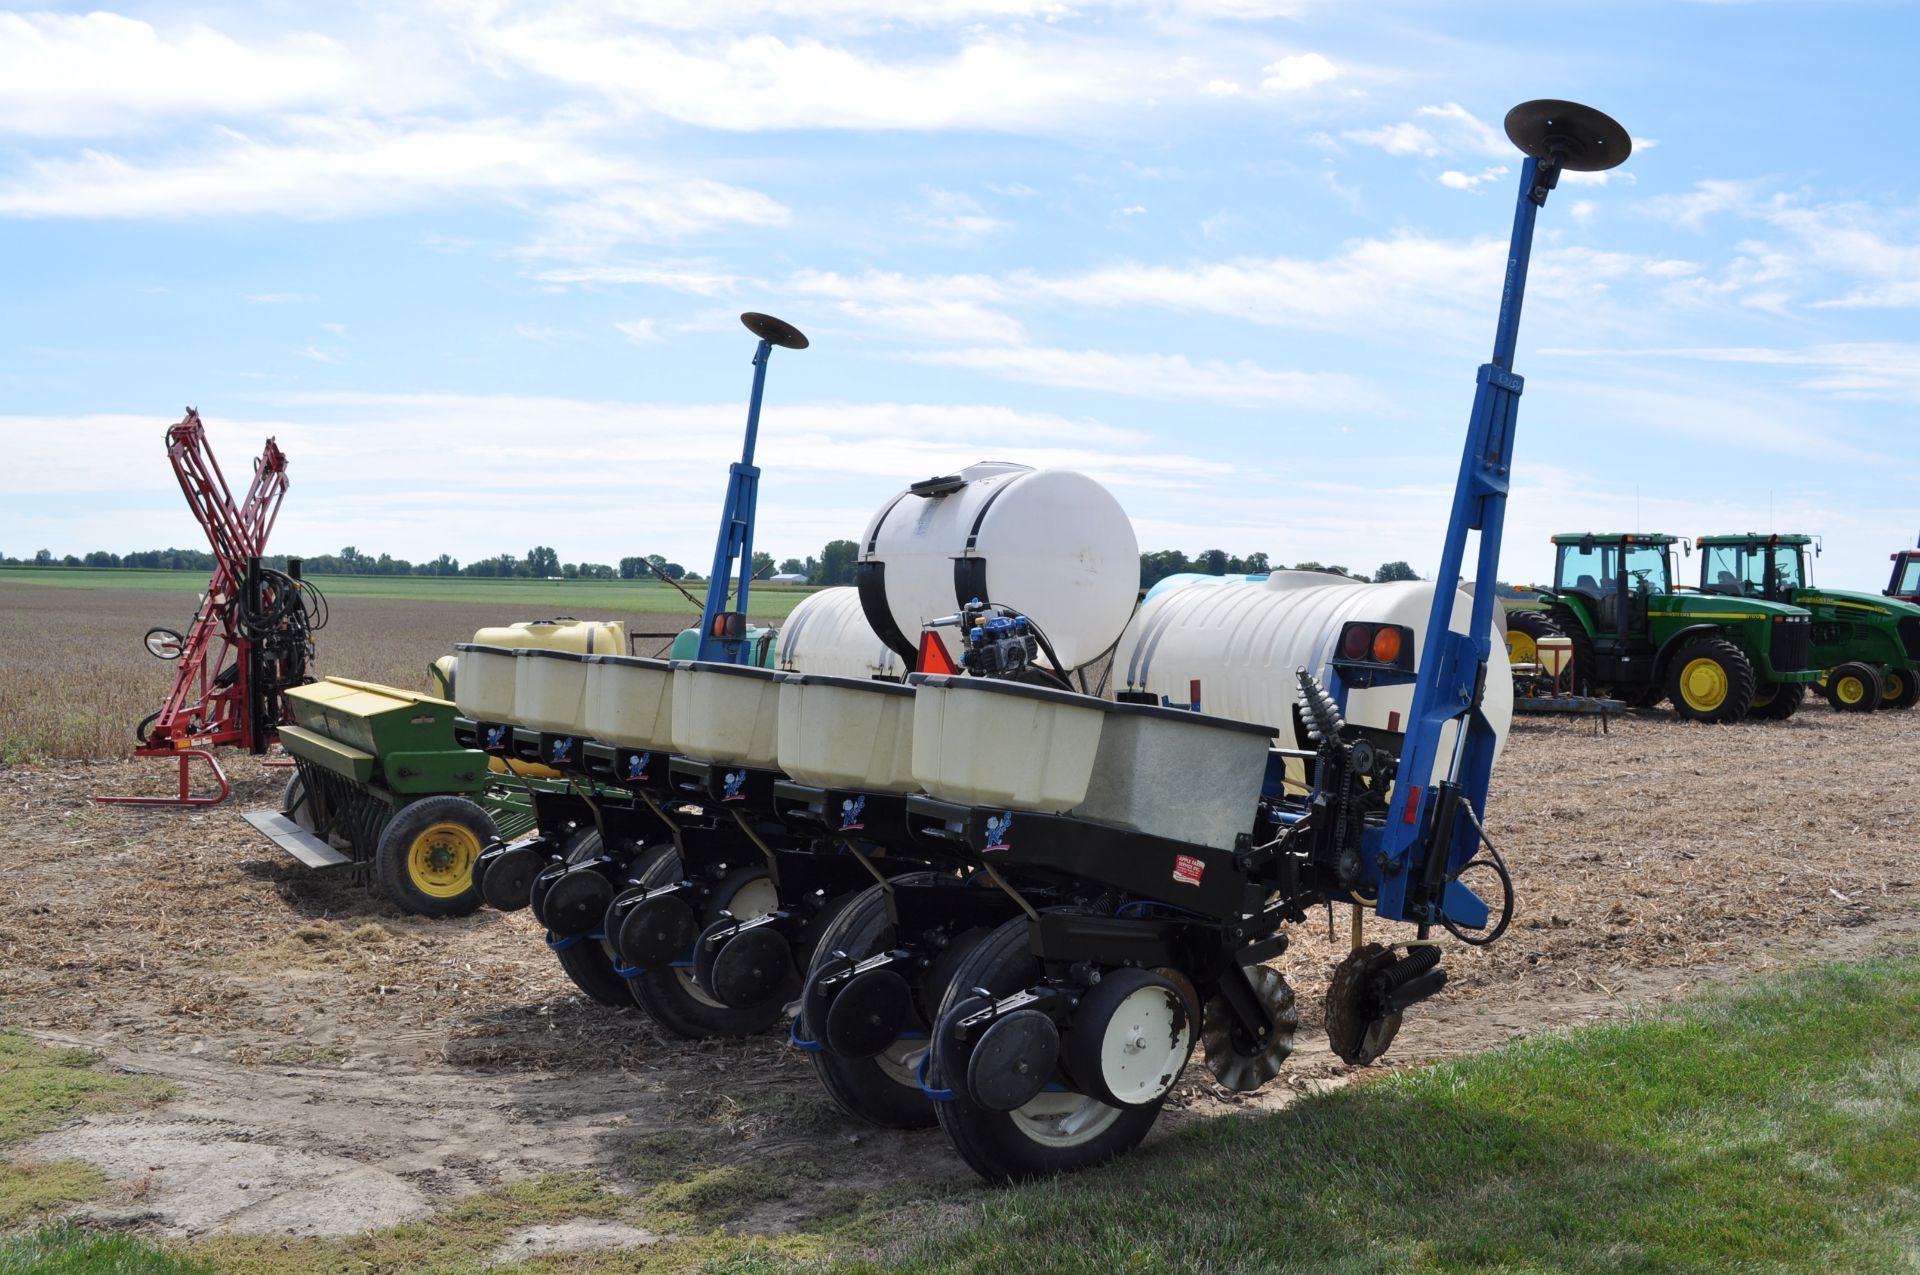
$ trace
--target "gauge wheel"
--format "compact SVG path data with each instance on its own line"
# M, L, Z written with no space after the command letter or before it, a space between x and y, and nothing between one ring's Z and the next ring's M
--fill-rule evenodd
M928 1066L929 1086L952 1090L952 1100L935 1103L937 1119L960 1156L983 1177L995 1182L1016 1182L1091 1167L1131 1150L1145 1138L1164 1104L1164 1096L1138 1107L1120 1108L1070 1088L1052 1087L1012 1111L996 1111L979 1104L969 1095L965 1067L956 1065L949 1034L958 1018L971 1011L975 988L997 998L1036 985L1042 969L1030 949L1029 919L1022 914L993 930L960 962L950 982L933 1032L934 1046Z
M442 795L420 799L401 808L382 831L375 855L375 875L388 899L405 912L432 917L463 916L477 910L482 901L478 884L473 877L473 867L483 849L497 839L497 830L490 816L478 805L465 797Z
M1747 716L1755 694L1755 679L1750 662L1738 648L1723 638L1707 636L1686 641L1672 658L1667 668L1666 693L1681 718L1708 723L1736 723Z
M1756 688L1749 716L1755 719L1766 720L1784 720L1793 716L1801 706L1805 697L1805 686L1799 683L1762 683Z
M633 1000L664 1030L686 1039L747 1037L766 1031L778 1021L795 989L785 985L762 1002L742 1007L725 1006L699 986L688 963L646 970L627 980ZM709 925L723 908L742 921L774 909L779 903L776 887L763 869L734 872L719 882L702 923ZM677 856L656 864L639 879L650 888L668 885L681 878Z
M613 1008L629 1007L634 1003L626 979L618 971L618 962L611 945L605 937L582 936L574 943L555 949L555 955L562 969L578 989L595 1001ZM601 855L602 840L599 831L590 827L577 831L566 844L564 856L568 864L586 862ZM672 861L677 872L677 858L671 844L643 847L627 870L628 875L639 876L664 858Z
M1884 684L1880 673L1871 666L1858 663L1845 663L1831 670L1827 678L1827 693L1829 701L1836 710L1851 712L1872 712L1878 707L1884 695Z

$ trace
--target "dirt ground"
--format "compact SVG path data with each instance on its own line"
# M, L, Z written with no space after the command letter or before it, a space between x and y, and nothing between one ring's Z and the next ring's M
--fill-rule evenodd
M841 1118L820 1095L806 1060L776 1036L733 1045L666 1040L636 1011L608 1012L573 991L524 912L429 923L401 916L347 875L319 876L299 868L240 821L240 812L273 804L287 772L238 759L231 803L196 813L95 806L86 795L171 782L161 764L124 762L0 768L9 839L0 880L0 1020L50 1040L98 1048L111 1065L176 1081L179 1098L151 1111L96 1116L49 1136L29 1153L90 1159L122 1185L90 1215L172 1236L214 1233L345 1234L414 1217L464 1194L551 1171L601 1168L616 1182L635 1139L661 1130L711 1140L739 1157L806 1146L832 1150L838 1189L965 1176L939 1133L884 1133ZM1520 1034L1613 1018L1698 988L1795 962L1920 946L1920 796L1910 765L1920 714L1839 715L1815 704L1787 723L1719 728L1682 724L1665 712L1629 717L1603 736L1587 723L1521 720L1498 769L1488 829L1515 869L1520 909L1510 937L1488 951L1449 950L1450 987L1411 1014L1387 1065L1403 1066L1487 1048ZM1225 1095L1196 1064L1161 1127L1274 1104L1346 1076L1318 1030L1325 973L1346 943L1347 917L1304 925L1280 965L1299 989L1304 1021L1297 1052L1278 1082L1251 1099ZM747 1231L791 1228L817 1203L807 1188L738 1222Z

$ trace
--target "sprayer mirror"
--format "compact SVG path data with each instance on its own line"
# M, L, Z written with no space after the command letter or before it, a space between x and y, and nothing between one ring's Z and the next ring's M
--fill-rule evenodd
M1566 101L1543 99L1523 103L1510 110L1505 119L1506 134L1521 151L1543 162L1556 162L1560 168L1572 171L1601 171L1617 166L1628 158L1632 148L1630 136L1616 121L1596 109Z
M754 335L775 345L796 350L808 349L809 339L792 325L772 316L755 312L748 312L741 315L741 321Z

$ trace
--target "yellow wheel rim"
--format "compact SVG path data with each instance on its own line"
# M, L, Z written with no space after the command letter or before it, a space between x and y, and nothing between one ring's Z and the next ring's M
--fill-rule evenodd
M1530 664L1538 662L1537 646L1533 636L1518 629L1511 629L1508 634L1507 647L1511 664Z
M1710 712L1722 706L1726 700L1729 688L1729 681L1725 670L1718 661L1708 657L1700 657L1688 662L1682 669L1679 684L1681 695L1688 707L1698 712Z
M1848 675L1835 680L1833 684L1833 693L1838 701L1850 706L1859 704L1865 700L1866 690L1864 682L1856 676Z
M463 894L471 887L473 866L482 849L479 839L471 830L458 823L445 822L432 825L417 836L409 847L407 861L408 872L412 884L423 893L436 898L449 898Z
M1752 707L1757 708L1763 708L1771 705L1781 695L1781 688L1776 684L1767 684L1764 688L1757 690L1752 701Z
M1884 700L1890 702L1897 702L1904 697L1904 677L1898 670L1889 670L1883 680Z

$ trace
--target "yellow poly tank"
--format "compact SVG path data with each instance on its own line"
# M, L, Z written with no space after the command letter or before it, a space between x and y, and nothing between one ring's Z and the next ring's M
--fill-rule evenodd
M482 628L475 633L472 643L482 645L560 650L583 653L624 655L628 653L627 632L623 621L582 620L569 617L559 617L554 619L516 623L511 625Z

